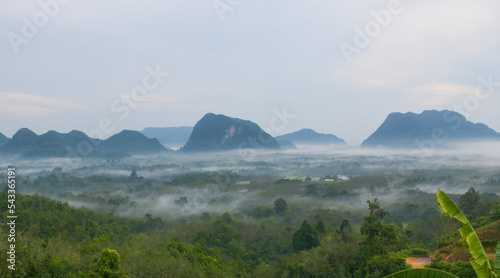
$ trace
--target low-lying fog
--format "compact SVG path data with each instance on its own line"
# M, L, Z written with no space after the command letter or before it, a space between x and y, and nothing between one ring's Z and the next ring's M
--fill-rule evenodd
M196 215L206 212L247 212L258 207L272 208L274 200L284 197L290 210L298 211L315 208L357 211L366 210L366 200L379 198L382 204L413 201L432 201L432 195L442 188L446 193L462 194L471 187L482 193L500 194L500 143L481 143L443 149L407 150L373 149L354 147L303 147L296 150L274 151L239 150L230 152L199 154L183 154L179 153L157 156L138 156L113 161L69 158L32 161L2 161L0 167L5 170L8 166L16 166L18 178L17 191L28 194L39 194L66 201L73 206L83 206L93 209L106 209L122 215L142 216L147 213L163 217L174 217ZM130 176L135 169L138 177Z

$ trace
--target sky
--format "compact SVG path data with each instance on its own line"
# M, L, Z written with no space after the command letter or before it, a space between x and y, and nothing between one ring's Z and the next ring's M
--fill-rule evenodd
M10 137L20 128L26 127L39 134L52 130L68 132L74 129L81 130L94 137L106 138L124 129L141 130L147 127L192 126L205 114L211 112L253 121L274 136L310 128L322 133L331 133L354 145L359 144L378 128L389 113L448 109L463 113L470 121L483 123L500 132L500 18L495 13L500 10L500 1L424 0L378 1L318 0L288 1L238 0L142 1L120 0L46 0L32 1L0 0L0 132Z

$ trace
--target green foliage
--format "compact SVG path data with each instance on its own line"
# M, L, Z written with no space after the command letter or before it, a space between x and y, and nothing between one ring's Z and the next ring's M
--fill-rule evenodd
M327 233L326 232L326 228L322 220L318 220L318 221L315 227L318 232L318 233L323 234Z
M104 249L101 256L97 262L91 266L91 270L89 273L89 277L117 278L126 277L121 270L120 261L120 256L116 250L108 249Z
M494 269L497 276L500 276L500 242L498 242L497 245L495 260L495 262Z
M298 180L288 180L273 184L280 176L274 175L255 177L245 171L227 175L222 171L174 175L166 182L128 176L94 175L83 178L72 176L61 169L55 169L32 179L17 178L23 189L35 192L39 190L70 200L97 206L95 211L74 208L67 204L36 195L16 195L17 215L21 220L16 227L20 236L16 244L16 273L13 277L102 277L106 276L156 277L355 277L356 273L368 277L376 277L402 268L401 259L403 253L415 256L436 248L438 241L452 253L456 244L454 232L458 223L453 219L435 217L434 195L408 190L400 203L386 205L389 213L381 208L377 200L368 203L370 211L364 218L360 210L342 211L322 208L322 202L334 202L320 198L330 187L340 194L345 190L349 192L373 186L373 193L384 193L383 180L376 177L357 177L345 182L315 182L316 195L302 196L308 184ZM191 201L192 195L185 195L185 207L173 205L168 209L181 216L176 218L145 206L140 202L132 206L134 193L151 194L180 194L180 186L196 187L192 190L204 190L207 184L216 186L205 191L215 202L203 211L195 211ZM498 197L482 194L475 224L488 226L494 215ZM448 263L437 262L435 266L467 276L472 269L470 264L455 263L454 268ZM279 214L270 203L283 193L283 189L296 196L285 204ZM256 195L239 203L235 209L224 213L217 212L227 208L228 198ZM241 180L252 180L251 193L237 192L243 188L234 185L236 176ZM99 192L86 192L76 195L82 188L103 189ZM5 192L0 194L0 207L7 207ZM130 173L136 166L128 165L116 169ZM136 216L116 217L113 213L132 212ZM490 236L485 242L491 247L495 239ZM6 269L7 261L0 261L0 269ZM5 244L0 244L0 253L7 252ZM7 272L0 272L0 277L11 277ZM94 166L84 167L85 171L92 171ZM139 166L136 171L144 171L146 166ZM323 176L312 171L306 175ZM129 196L114 192L132 192ZM412 217L399 215L402 210ZM368 245L369 237L376 244ZM370 245L375 254L369 255ZM335 171L329 166L324 171ZM4 224L1 233L6 232ZM238 163L258 163L245 161ZM395 251L409 249L401 253Z
M133 169L129 177L133 179L139 178L138 177L138 175L136 170L134 169Z
M366 255L370 257L379 254L384 254L388 250L399 242L398 233L398 227L394 223L388 224L383 224L382 220L388 212L386 210L381 208L377 198L372 202L368 200L369 210L370 211L369 215L365 217L360 229L361 233L366 236L365 240L361 244L366 251Z
M257 219L259 219L272 216L274 212L272 207L255 206L255 207L250 208L247 212L248 215Z
M429 250L421 248L411 248L409 251L409 255L413 257L428 257L430 252L429 251Z
M175 200L175 203L179 206L184 207L188 202L188 201L187 197L183 196L182 196L177 200Z
M203 212L200 218L203 221L207 221L211 220L211 217L209 212Z
M471 264L472 263L466 262L458 261L452 264L451 263L447 263L440 261L432 261L428 268L441 270L459 277L479 277L477 276L475 271Z
M384 256L380 255L373 256L368 259L365 266L355 273L359 277L363 277L376 278L383 277L387 275L407 269L406 260L405 256L399 253L390 253Z
M305 194L308 196L316 196L318 193L316 184L308 184L306 187ZM309 176L309 180L311 179ZM307 183L307 180L306 181Z
M384 277L389 278L460 278L457 276L440 270L432 269L427 269L423 268L425 269L412 269L401 271ZM460 276L463 277L468 277L466 276Z
M478 215L478 210L481 198L479 193L475 191L474 187L470 187L468 191L460 196L459 203L459 207L462 211L468 218L472 220L476 218Z
M319 240L318 234L316 230L308 224L305 219L302 224L300 229L293 234L292 247L293 251L298 252L305 250L308 250L312 248L320 245Z
M466 217L450 198L442 191L438 191L436 198L439 207L442 211L444 215L448 215L453 218L457 219L463 226L459 231L462 236L462 240L467 242L472 258L471 263L479 278L484 278L497 277L497 276L492 269L483 247L476 233L469 222Z
M341 236L343 242L346 243L351 242L353 236L353 232L352 228L348 219L343 219L339 229L339 232Z
M284 215L288 209L286 201L282 198L278 198L280 199L275 200L274 205L274 211L279 215Z

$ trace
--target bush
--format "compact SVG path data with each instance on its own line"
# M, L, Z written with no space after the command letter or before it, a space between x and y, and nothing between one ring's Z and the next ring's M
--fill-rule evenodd
M420 248L413 248L409 250L409 255L415 257L428 257L430 252L426 249Z

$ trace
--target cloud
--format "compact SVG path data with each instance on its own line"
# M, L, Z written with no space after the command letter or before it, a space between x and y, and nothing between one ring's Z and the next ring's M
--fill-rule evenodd
M86 108L83 106L58 99L35 95L12 92L0 92L0 112L14 118L41 118L56 113L64 111L62 110L81 109Z
M432 1L414 2L410 3L406 1L402 2L402 11L398 14L393 14L389 23L386 27L382 27L379 33L370 39L370 43L364 48L360 49L361 53L353 55L353 60L337 71L336 76L345 79L359 86L392 87L405 87L411 83L452 78L456 75L476 71L472 76L477 76L478 67L470 68L456 66L472 60L484 59L483 55L498 44L498 37L491 35L497 32L500 25L499 19L493 15L493 11L499 8L499 4L489 1L482 2L452 1ZM365 21L358 24L359 29L364 30L368 23L375 20L369 16ZM351 41L345 41L352 45L355 34L353 25Z
M424 107L433 106L444 106L449 105L452 101L457 100L457 98L463 99L468 95L474 95L476 91L481 89L465 85L454 84L444 83L430 83L421 85L408 89L409 94L408 99L411 103L415 103ZM485 95L487 93L483 91L481 94Z
M144 110L149 110L167 106L176 103L178 103L178 99L172 96L166 95L169 93L148 93L148 94L145 100L140 102L138 108Z

